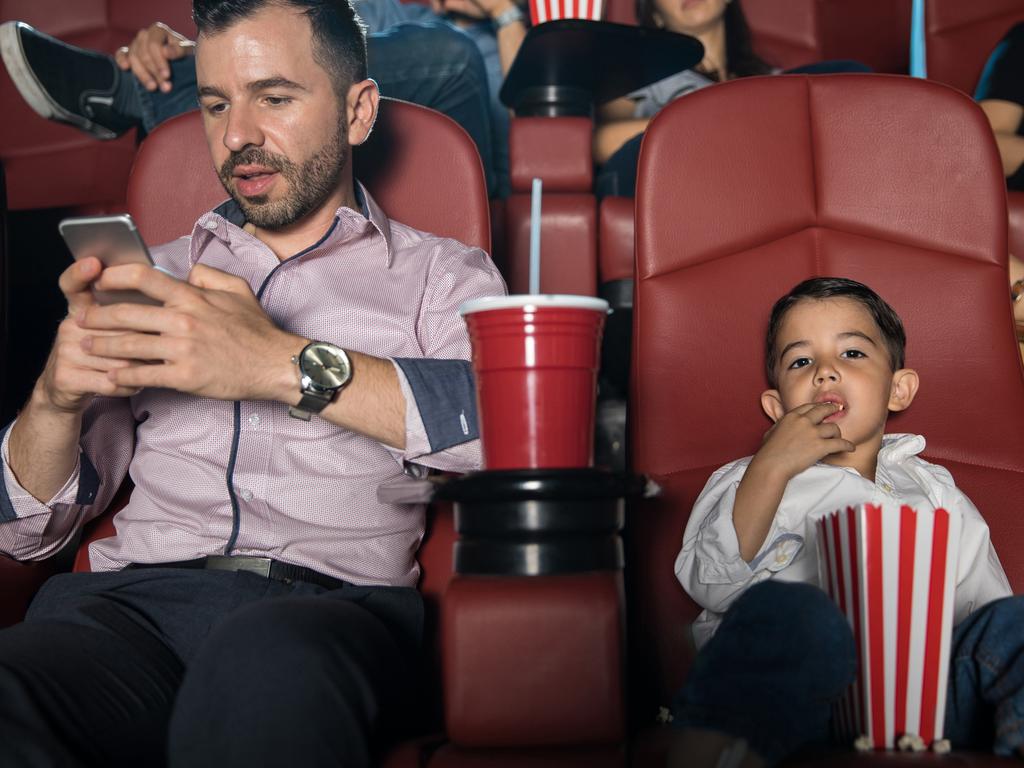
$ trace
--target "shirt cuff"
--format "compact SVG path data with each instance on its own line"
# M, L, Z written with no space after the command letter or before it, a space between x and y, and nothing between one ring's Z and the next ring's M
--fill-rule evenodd
M407 403L406 422L406 458L436 453L478 438L475 386L470 362L463 360L443 360L423 358L395 358L393 362L399 375L400 384Z
M0 486L0 521L9 520L49 512L57 506L74 504L87 505L94 501L100 484L99 476L93 464L81 450L76 464L65 483L47 503L40 502L19 483L10 466L9 450L10 430L14 421L0 431L0 456L3 466L3 482Z

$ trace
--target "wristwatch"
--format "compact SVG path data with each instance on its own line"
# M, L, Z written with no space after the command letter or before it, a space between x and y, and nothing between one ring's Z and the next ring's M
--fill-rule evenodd
M522 11L517 5L513 5L492 19L495 32L510 24L524 20L524 15Z
M291 358L292 362L298 366L300 376L301 400L296 406L289 407L289 415L309 422L312 415L320 413L349 382L352 376L352 366L349 358L345 351L336 345L319 341L313 341L304 347L299 354Z
M1014 303L1020 302L1024 296L1024 279L1017 279L1011 286L1011 298Z

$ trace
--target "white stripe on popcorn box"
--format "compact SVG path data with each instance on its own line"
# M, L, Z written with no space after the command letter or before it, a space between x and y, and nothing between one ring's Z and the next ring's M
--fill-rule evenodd
M566 18L578 18L599 21L603 15L604 0L530 0L530 10L531 20L534 25Z
M835 710L835 727L845 739L865 734L875 749L893 748L900 736L911 734L930 744L942 737L952 624L952 613L961 518L942 509L918 512L906 506L898 508L867 504L816 516L821 583L850 622L856 640L859 669L857 679Z

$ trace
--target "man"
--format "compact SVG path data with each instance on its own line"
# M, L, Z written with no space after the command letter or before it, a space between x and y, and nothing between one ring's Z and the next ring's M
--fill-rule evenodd
M70 310L31 398L2 441L4 483L0 488L0 553L35 560L59 549L87 519L102 511L128 469L137 487L116 521L117 536L91 546L92 573L57 576L44 586L24 622L0 634L0 765L137 765L173 765L369 765L374 732L409 692L407 670L420 635L421 611L414 554L423 532L423 509L378 503L374 494L379 483L427 467L467 471L478 464L466 335L456 307L467 298L503 292L502 280L483 252L391 222L351 175L350 148L367 138L379 98L366 74L363 35L346 0L196 0L198 91L212 159L232 200L200 218L191 236L154 250L154 260L175 277L139 265L104 269L92 258L77 263L60 277ZM163 306L94 304L89 287L140 289Z

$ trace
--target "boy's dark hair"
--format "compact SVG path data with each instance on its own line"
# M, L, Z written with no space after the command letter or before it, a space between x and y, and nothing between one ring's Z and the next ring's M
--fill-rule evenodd
M365 29L349 0L193 0L193 17L200 35L216 34L268 7L274 6L294 8L304 13L311 26L314 46L313 53L314 59L331 77L336 92L343 99L351 84L367 78L367 61Z
M724 18L726 39L725 44L728 73L737 77L743 77L768 74L772 71L771 66L755 53L748 24L741 6L741 0L733 0L725 7ZM657 28L654 17L655 10L654 0L635 0L635 11L639 26L650 28Z
M779 356L776 348L778 332L784 317L793 306L804 300L821 300L833 298L846 298L858 302L869 312L880 331L889 355L890 364L894 371L904 367L906 340L906 334L900 317L878 294L864 284L846 278L830 277L816 277L801 282L774 304L770 317L765 344L765 360L767 380L772 388L777 388L776 368L779 362Z

